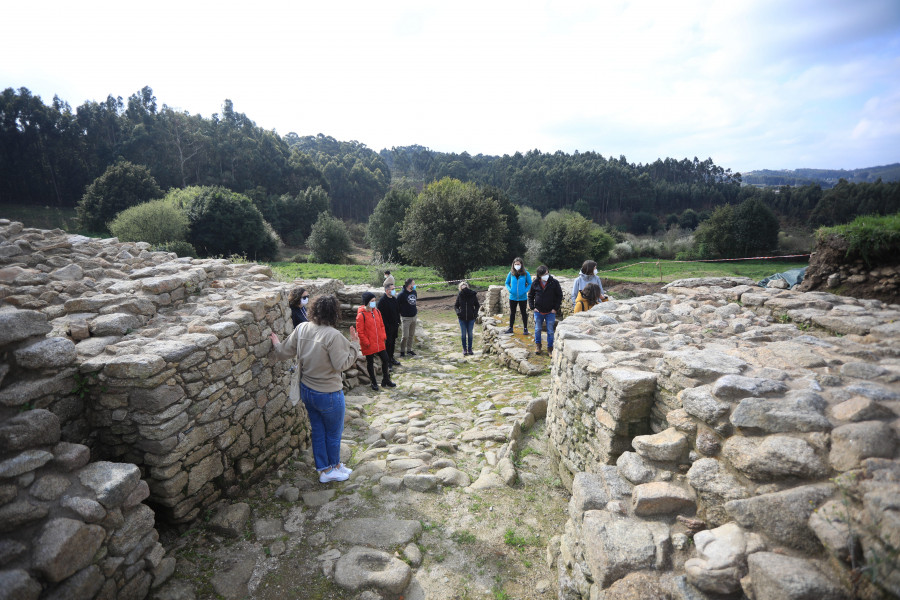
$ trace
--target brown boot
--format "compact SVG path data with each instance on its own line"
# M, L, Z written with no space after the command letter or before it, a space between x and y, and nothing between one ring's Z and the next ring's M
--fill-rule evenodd
M542 346L540 342L537 342L536 345L536 353L537 355L541 355L542 353Z

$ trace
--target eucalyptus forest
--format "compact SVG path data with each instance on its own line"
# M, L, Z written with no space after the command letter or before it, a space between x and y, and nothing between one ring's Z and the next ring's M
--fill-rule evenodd
M629 162L625 156L607 157L595 152L547 153L537 150L500 156L445 153L414 145L375 151L356 141L340 141L322 134L306 136L263 129L226 99L220 112L206 117L159 104L149 86L126 98L108 96L105 101L86 101L75 108L57 96L48 104L25 88L7 88L0 95L0 203L76 206L90 184L120 159L147 168L162 190L200 186L221 186L248 197L266 214L265 205L286 194L294 196L320 186L328 195L330 213L340 219L364 224L393 185L407 185L419 190L432 182L448 177L499 190L517 206L533 208L543 214L568 208L599 224L608 223L621 229L663 228L687 208L705 216L717 207L757 199L770 207L783 222L807 225L834 225L866 213L886 214L900 210L900 182L850 183L842 179L831 190L816 184L760 188L742 184L742 176L707 159L661 158L647 164Z

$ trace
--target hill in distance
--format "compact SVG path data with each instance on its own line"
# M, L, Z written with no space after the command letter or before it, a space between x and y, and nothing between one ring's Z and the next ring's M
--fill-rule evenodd
M900 181L900 163L894 163L889 165L869 167L851 170L815 169L809 168L789 170L770 170L766 169L747 172L741 175L743 183L756 186L799 186L813 184L818 184L823 188L830 188L835 186L841 177L851 183L872 183L880 179L885 182Z

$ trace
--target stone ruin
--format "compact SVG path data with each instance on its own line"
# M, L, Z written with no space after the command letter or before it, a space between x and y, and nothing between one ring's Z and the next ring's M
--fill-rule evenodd
M674 282L662 293L603 304L568 318L558 326L547 413L547 433L559 475L572 492L566 529L547 550L559 573L559 599L618 598L628 590L642 589L642 597L771 599L880 598L900 595L900 453L897 442L900 424L900 306L821 293L757 288L750 280L706 279Z
M275 281L268 266L232 263L226 260L180 258L171 253L150 251L150 244L91 239L57 230L45 231L0 218L0 562L0 598L143 598L173 573L175 558L166 557L153 524L157 517L173 523L190 523L222 497L232 497L309 446L308 421L301 405L294 409L288 400L289 363L275 361L267 334L274 330L283 337L292 329L286 300L291 284ZM309 288L320 293L338 293L344 316L354 316L362 289L346 288L338 281L318 282ZM345 374L345 388L368 382L363 361Z

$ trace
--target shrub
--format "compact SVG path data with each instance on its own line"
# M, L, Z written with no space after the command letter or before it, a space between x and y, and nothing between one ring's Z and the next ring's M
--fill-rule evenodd
M634 257L635 253L632 245L628 242L621 242L616 244L611 250L609 258L610 262L620 262Z
M569 212L565 213L548 214L545 221L543 234L541 239L542 249L541 260L551 268L574 268L581 265L585 259L591 258L594 243L592 223L579 214Z
M189 229L188 240L202 256L229 256L235 254L243 255L252 260L272 260L276 258L280 239L269 224L265 222L260 212L247 197L222 187L194 187L194 195L190 202L188 210Z
M677 222L680 227L684 229L694 230L700 224L700 215L692 209L688 208L683 211L680 216L677 217Z
M492 264L505 249L504 241L507 231L507 224L496 199L488 196L473 183L445 178L426 187L419 195L408 211L401 230L401 253L415 263L432 267L447 280L462 279L473 269Z
M146 167L121 160L107 168L105 172L90 184L76 207L79 221L82 228L88 231L106 231L107 225L120 212L131 207L163 196L163 192Z
M859 255L869 266L885 261L895 260L900 254L900 212L888 216L867 215L858 217L848 224L818 229L816 233L817 240L821 241L830 235L839 235L848 241L848 259Z
M737 206L725 205L716 208L708 220L702 222L696 231L695 238L698 254L707 258L722 256L727 258L738 257L749 257L763 253L771 252L777 249L779 224L772 210L757 198L750 198Z
M351 246L351 240L345 224L340 220L323 211L314 224L306 243L312 254L312 260L315 262L341 264L349 253Z
M526 206L520 206L518 209L518 221L523 235L526 239L530 238L535 240L540 239L543 227L543 218L540 212L533 208Z
M110 232L121 240L131 242L142 241L156 245L172 242L185 240L188 229L188 219L186 213L165 200L154 200L127 209L118 214L109 225Z
M172 241L159 244L152 248L156 251L172 252L176 254L180 257L197 257L198 255L193 245L185 241Z
M527 265L536 265L540 263L540 258L542 251L542 246L539 240L531 238L527 238L525 242L525 252L523 256L523 259Z

